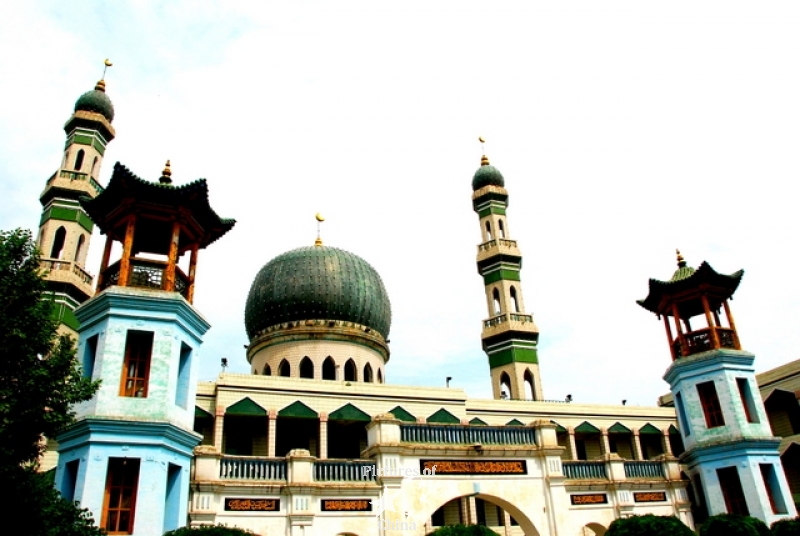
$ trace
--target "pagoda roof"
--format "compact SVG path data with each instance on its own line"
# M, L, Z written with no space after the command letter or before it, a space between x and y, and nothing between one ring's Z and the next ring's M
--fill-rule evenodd
M90 217L104 234L109 234L115 239L120 241L124 240L125 228L123 224L130 214L135 214L145 220L162 220L167 221L172 217L184 218L200 248L205 248L228 232L236 223L236 219L222 218L210 207L206 180L201 178L186 184L174 185L170 183L152 182L140 178L117 161L107 187L93 199L83 195L79 202ZM151 244L148 238L149 232L137 233L134 250L161 253L164 248L163 240Z
M672 316L671 303L678 302L681 317L688 318L703 313L703 306L699 299L690 299L699 296L701 289L709 301L709 306L714 310L718 309L724 300L729 299L738 287L744 272L740 270L729 275L717 273L707 262L703 261L697 270L681 265L668 282L650 278L649 283L649 294L645 299L636 301L640 306L659 315Z

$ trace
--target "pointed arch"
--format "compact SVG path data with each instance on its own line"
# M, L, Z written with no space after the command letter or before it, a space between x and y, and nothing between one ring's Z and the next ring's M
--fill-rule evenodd
M263 375L268 376L272 375L271 374L271 367L268 365L270 364L265 364L263 368Z
M526 400L535 400L534 380L533 373L527 368L523 376L525 395Z
M431 423L460 424L460 419L445 409L441 408L426 419L426 422Z
M97 171L99 159L98 157L95 157L93 161L91 172L91 173L92 178L97 176Z
M284 377L289 377L291 374L291 367L289 363L285 358L280 363L278 369L278 375Z
M489 220L488 219L485 223L486 242L487 241L491 241L492 239L492 233L491 224Z
M499 385L500 397L503 399L511 399L511 383L510 378L507 372L502 372L499 379Z
M500 294L498 289L494 288L492 292L493 308L493 315L499 315L501 312L501 307Z
M331 356L328 356L324 361L322 367L322 380L336 380L336 367L335 362Z
M74 259L75 262L80 263L81 257L86 240L86 236L83 234L81 234L78 240L75 252Z
M299 370L299 374L301 378L305 378L314 379L314 367L313 363L309 357L307 355L301 360Z
M383 375L381 369L379 368L377 372L377 379L378 383L384 383Z
M66 230L64 226L60 226L56 231L54 235L53 243L51 249L50 258L57 259L61 259L63 254L66 236Z
M344 404L345 405L330 413L328 417L329 421L332 420L359 421L368 422L372 420L371 416L356 406L351 403Z
M371 366L368 362L364 367L363 374L363 381L368 383L372 383L374 380L373 375L373 371Z
M396 406L396 407L388 412L395 416L394 417L401 421L406 422L416 422L417 420L415 416L400 406Z
M345 363L344 372L344 381L357 381L357 368L352 358L351 358Z
M498 219L498 232L499 238L503 239L506 238L505 228L504 227L504 223L502 219Z
M521 312L519 304L519 301L516 288L512 285L510 288L510 296L511 298L513 311L517 313Z
M85 156L85 151L81 148L77 153L74 164L74 170L76 171L80 171L83 166L83 164Z

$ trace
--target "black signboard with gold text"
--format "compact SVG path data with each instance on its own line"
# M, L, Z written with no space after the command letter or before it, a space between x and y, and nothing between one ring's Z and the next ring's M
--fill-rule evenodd
M350 511L357 512L372 511L372 501L368 499L321 499L321 511Z
M604 504L608 504L608 498L606 494L602 493L596 494L571 494L570 497L572 505L581 505Z
M224 498L224 511L260 511L264 512L275 511L280 511L280 499L263 499L241 498Z
M427 475L502 475L523 475L527 474L526 460L420 460L420 473Z
M667 501L666 493L663 491L658 492L633 492L634 502L662 502Z

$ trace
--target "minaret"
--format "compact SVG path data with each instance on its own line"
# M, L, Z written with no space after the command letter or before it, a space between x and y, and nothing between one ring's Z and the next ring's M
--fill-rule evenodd
M648 297L638 301L639 305L663 318L673 362L663 377L670 384L685 450L681 459L692 482L700 509L709 515L724 513L750 515L760 518L769 526L778 519L796 517L795 508L778 452L779 438L774 437L760 396L753 366L754 355L742 350L729 303L742 278L742 270L729 275L719 274L704 261L697 270L689 267L678 251L678 267L670 281L650 280Z
M93 295L92 276L86 271L85 264L93 227L93 223L79 203L80 196L95 197L103 190L97 180L107 144L116 136L111 123L114 116L113 104L105 92L105 82L102 78L96 85L94 90L84 93L76 102L73 114L64 126L67 137L64 153L60 167L48 180L40 198L43 209L36 246L41 252L41 263L49 291L53 294L55 305L53 311L60 323L60 332L76 336L79 325L74 315L74 310Z
M166 166L158 183L142 180L117 163L107 188L95 198L81 197L81 205L107 238L98 279L98 293L74 311L80 325L78 354L84 374L101 383L94 398L75 407L77 421L57 437L60 452L55 484L68 500L77 500L109 534L156 536L186 524L190 471L193 449L202 438L193 431L197 360L203 337L210 326L192 304L198 252L231 230L236 221L220 218L209 205L206 181L202 179L179 186L172 185L170 166ZM121 259L109 265L113 241L122 243Z
M484 155L481 160L481 166L474 175L472 183L473 193L472 197L474 210L478 213L482 240L478 247L477 264L479 274L483 277L489 317L483 322L482 345L489 359L494 399L502 398L543 400L537 353L538 330L531 315L525 313L520 274L522 259L516 241L511 239L506 212L508 204L508 196L501 173L489 163L488 158Z

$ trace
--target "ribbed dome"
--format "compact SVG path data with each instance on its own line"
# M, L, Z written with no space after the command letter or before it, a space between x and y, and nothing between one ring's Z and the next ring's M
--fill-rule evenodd
M379 275L366 261L354 254L336 248L323 246L308 246L283 253L266 264L255 277L248 296L245 313L246 330L250 339L263 329L285 322L315 319L349 321L369 327L387 339L391 322L391 308L387 292Z
M475 173L472 182L472 187L474 191L476 191L485 186L490 185L504 187L504 179L501 173L492 165L487 164L481 166Z
M114 108L112 102L105 92L105 84L103 80L99 81L94 90L86 92L79 97L75 104L74 111L85 111L98 113L104 116L111 123L114 117Z

